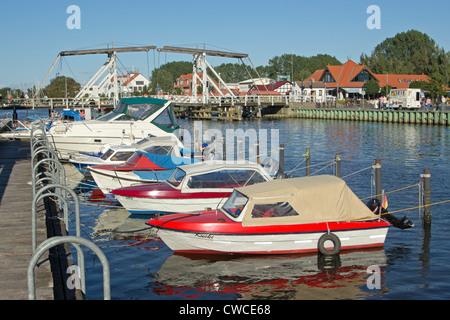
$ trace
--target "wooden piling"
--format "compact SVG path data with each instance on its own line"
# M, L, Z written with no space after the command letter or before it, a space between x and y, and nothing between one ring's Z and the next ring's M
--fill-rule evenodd
M259 141L257 141L256 144L256 163L259 164L261 163L260 158L260 150Z
M375 190L376 196L381 202L383 201L382 197L381 178L381 160L376 159L374 165L373 163L372 167L375 171L375 175L374 173L375 179Z
M405 110L391 111L367 109L363 110L328 109L307 109L300 108L292 110L296 118L313 119L342 120L377 122L392 123L434 125L449 126L450 124L449 118L450 112L448 111L430 112L426 112L418 110Z
M226 145L225 136L222 136L222 147L223 149L222 154L222 158L225 162L226 160Z
M284 144L280 144L279 150L280 148L279 157L279 174L284 174Z
M310 149L308 148L307 147L305 156L306 160L306 176L310 176L310 158L311 154L310 153Z
M244 160L245 157L244 152L244 143L242 138L239 138L237 148L238 146L237 155L237 160L241 160L240 161Z
M423 203L424 207L423 214L423 219L424 225L430 225L431 223L431 205L430 207L431 201L431 174L430 169L425 169L423 175L422 173L421 177L423 180Z
M337 154L335 155L336 169L336 177L341 177L341 154Z

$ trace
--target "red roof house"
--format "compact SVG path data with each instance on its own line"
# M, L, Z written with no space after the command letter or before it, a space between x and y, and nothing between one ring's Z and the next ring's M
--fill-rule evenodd
M384 87L388 85L393 88L403 89L409 87L409 84L415 81L428 81L429 77L425 75L414 75L392 74L375 74L366 65L360 65L350 60L339 66L333 66L329 65L324 69L317 70L305 81L323 81L326 85L327 89L335 88L353 94L362 94L364 83L372 79L376 80L379 84L380 88Z

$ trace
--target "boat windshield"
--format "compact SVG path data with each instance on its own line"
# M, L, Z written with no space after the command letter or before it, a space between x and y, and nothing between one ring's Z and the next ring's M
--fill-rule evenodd
M242 194L235 190L228 199L222 207L223 211L228 214L232 217L234 218L238 218L239 217L248 201L248 198Z
M131 166L135 166L142 156L142 154L138 152L135 152L126 162L126 164Z
M260 173L255 170L249 169L226 169L217 171L200 174L190 177L187 186L192 189L209 188L234 188L247 185L251 185L256 183L263 182L267 180Z
M112 121L110 120L119 121L143 120L152 114L157 110L163 106L161 104L149 103L127 104L120 100L117 105L113 111L109 113L98 118L97 120L104 121Z
M167 182L169 182L171 184L176 187L179 186L179 185L185 176L186 174L184 171L179 168L176 168L172 174L168 179Z
M133 151L118 151L111 157L111 161L125 161L129 159L135 152Z
M173 147L171 146L166 146L163 145L159 146L152 146L145 148L144 149L145 152L153 154L164 155L171 155L172 153Z
M112 149L108 149L100 158L103 160L107 160L113 153L114 151Z

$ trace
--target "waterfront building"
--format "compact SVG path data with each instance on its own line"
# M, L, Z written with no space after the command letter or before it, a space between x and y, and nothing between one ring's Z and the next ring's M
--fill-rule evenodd
M321 103L326 101L326 90L325 85L323 81L306 80L304 81L297 81L293 84L292 91L291 95L298 100L304 102L319 102ZM328 97L328 101L329 99L332 97Z
M174 86L175 91L179 94L185 96L192 96L193 94L192 90L193 86L193 73L189 73L189 74L182 75L176 79ZM201 83L199 79L203 78L203 72L198 72L197 74L196 72L197 78L197 87L201 89ZM216 81L212 79L213 80L217 88L219 85ZM197 94L201 94L199 91ZM212 84L210 87L213 88Z
M275 82L274 80L266 77L262 77L260 78L254 78L241 81L238 83L240 92L247 92L251 90L252 86L259 85L263 85L261 86L268 85Z
M150 87L151 81L144 76L140 73L127 73L129 74L118 76L117 78L119 87L119 91L123 97L132 96L136 92L142 92L145 86ZM109 84L107 80L102 82L97 85L92 85L87 89L87 93L89 96L89 98L98 98L101 96L108 97L112 97L114 92L114 77L111 77Z
M266 84L255 84L251 86L248 92L251 93L255 94L284 95L288 95L291 93L293 85L290 81L278 81L278 82Z
M349 59L346 63L336 66L329 65L323 69L316 70L306 81L321 81L325 84L327 92L338 99L353 98L359 98L363 96L364 90L364 84L368 81L372 79L378 82L381 89L382 88L388 86L399 89L409 88L409 84L415 81L429 81L430 78L426 75L385 74L376 74L370 70L367 66L358 64Z
M145 89L144 88L145 85L148 89L150 87L151 81L149 80L144 76L140 73L131 73L122 76L118 76L119 85L121 86L121 92L133 95L133 93L137 92L141 92Z

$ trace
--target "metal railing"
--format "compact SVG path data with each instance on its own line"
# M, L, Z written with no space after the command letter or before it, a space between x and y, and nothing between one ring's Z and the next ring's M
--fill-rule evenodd
M79 200L74 190L66 186L66 179L65 170L58 158L47 137L43 123L36 123L31 126L30 136L31 158L33 200L32 205L32 245L33 255L28 268L28 283L29 299L35 299L34 269L43 253L54 246L64 243L70 243L77 249L77 259L80 269L81 292L86 293L84 255L80 245L86 246L96 253L100 260L103 266L104 286L104 298L110 300L110 282L109 265L106 257L96 245L90 241L81 237L80 218L80 207ZM66 233L68 233L69 219L68 199L70 195L73 199L74 203L76 236L58 236L52 237L44 241L41 245L37 247L36 223L38 203L48 197L53 197L63 216Z
M172 95L156 95L151 97L170 100L179 104L215 104L219 105L226 104L240 104L246 106L250 104L258 104L256 105L267 104L271 105L283 103L284 104L289 105L293 103L305 103L309 102L316 103L330 103L335 101L335 97L327 96L326 99L322 96L300 95L262 95L254 94L256 95L232 96L200 96L196 97L192 96Z
M30 98L26 99L22 98L3 100L2 104L5 106L14 107L24 107L33 109L36 108L54 109L75 108L101 108L101 107L114 105L114 100L111 98L98 97L96 98L83 98L79 99L71 98Z
M93 251L98 257L103 267L103 276L104 298L106 300L111 300L110 289L110 269L108 261L101 249L92 242L86 239L80 237L66 236L61 237L53 237L46 240L40 245L34 253L28 266L27 272L28 280L28 296L30 300L34 300L36 296L34 273L34 269L44 252L57 245L65 243L71 243L76 249L78 254L84 259L84 256L80 245L84 245ZM81 276L83 280L82 285L82 289L85 293L84 275Z

